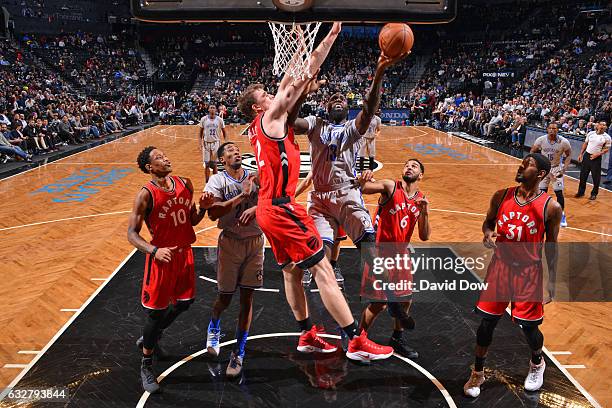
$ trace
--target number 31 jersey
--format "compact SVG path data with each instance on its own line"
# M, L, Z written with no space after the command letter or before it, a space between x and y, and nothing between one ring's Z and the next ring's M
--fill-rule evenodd
M170 176L170 180L172 186L170 190L166 191L150 181L143 187L150 192L152 199L152 208L145 220L148 228L152 236L151 244L159 248L176 246L181 247L189 246L196 241L196 237L195 232L191 223L191 207L193 194L187 187L185 183L180 177L174 176Z
M519 203L516 196L517 187L510 187L505 192L497 213L496 224L497 236L496 243L502 243L496 247L496 255L509 262L522 264L536 262L541 260L542 246L545 234L545 215L546 207L551 197L547 193L541 192L526 203Z

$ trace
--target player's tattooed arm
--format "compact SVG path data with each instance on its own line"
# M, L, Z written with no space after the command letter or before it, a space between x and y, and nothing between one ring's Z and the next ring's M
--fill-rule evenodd
M495 225L498 211L502 200L507 190L500 190L495 193L491 199L489 207L482 227L483 237L483 243L485 247L490 248L496 248L495 239L498 235L495 230L497 225Z
M557 245L561 219L563 211L559 203L551 199L546 206L546 212L545 216L546 220L545 224L546 234L545 253L547 262L549 279L547 287L548 293L548 297L544 303L550 303L554 298L558 256L558 249Z

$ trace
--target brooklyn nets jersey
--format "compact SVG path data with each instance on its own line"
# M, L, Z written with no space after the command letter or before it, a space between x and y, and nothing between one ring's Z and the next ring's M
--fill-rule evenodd
M339 125L332 124L313 115L306 118L309 125L308 137L310 142L310 149L313 172L313 183L316 191L331 191L350 186L356 175L356 159L362 142L362 137L356 127L355 120L351 120Z
M215 142L220 140L221 129L225 127L223 119L219 116L215 116L212 120L209 115L205 115L207 116L202 117L200 123L200 127L204 129L204 141L210 143Z
M557 135L556 140L552 142L549 140L548 135L543 135L536 139L534 146L539 148L542 154L548 158L551 162L551 167L558 167L561 163L561 158L564 152L571 148L569 141L565 138L561 136ZM565 158L565 160L569 160L571 158Z

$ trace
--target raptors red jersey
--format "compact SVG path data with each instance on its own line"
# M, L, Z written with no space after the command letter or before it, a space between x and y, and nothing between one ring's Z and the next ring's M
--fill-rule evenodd
M259 201L287 197L293 199L299 178L300 164L301 163L299 146L296 141L293 128L289 127L283 139L273 139L265 133L262 124L264 112L258 115L250 125L248 132L250 142L255 152L260 180ZM279 135L271 135L277 137Z
M376 242L402 242L409 243L418 219L420 212L416 204L416 200L425 196L418 190L413 196L409 197L403 189L401 181L397 180L395 184L395 188L391 197L386 201L379 204L376 220Z
M518 187L510 187L505 192L497 212L496 227L498 236L495 242L502 243L496 250L496 255L501 256L501 258L514 263L529 263L541 260L542 246L545 234L545 211L550 198L548 194L541 192L526 203L520 204L516 197Z
M151 244L157 247L182 247L190 245L197 240L195 234L191 221L191 207L193 195L181 178L176 176L170 176L171 188L168 192L164 190L150 181L143 188L147 189L151 194L153 203L152 208L146 218L146 224L152 236Z

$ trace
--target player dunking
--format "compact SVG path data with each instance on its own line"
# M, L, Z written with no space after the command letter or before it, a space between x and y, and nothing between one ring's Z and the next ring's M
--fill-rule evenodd
M161 355L158 341L162 332L183 312L187 310L195 297L195 284L194 263L191 245L197 239L193 227L201 221L205 213L202 209L198 211L193 200L193 183L188 179L170 175L172 168L171 163L161 150L150 146L142 150L137 159L138 165L143 172L152 175L152 179L138 193L129 219L128 234L128 241L138 249L147 254L146 258L141 301L147 315L142 337L138 340L137 345L142 348L141 382L144 390L153 393L158 392L160 388L153 370L153 353ZM144 221L152 237L150 244L139 235ZM199 205L203 204L202 197Z
M209 107L209 114L201 118L200 124L199 137L200 146L203 156L203 164L205 168L205 179L207 183L210 176L210 169L212 169L213 174L217 174L217 153L220 143L220 133L223 137L223 142L227 141L224 121L222 117L217 115L217 111L215 106L211 104Z
M379 115L375 115L372 119L366 133L363 137L364 141L361 145L359 152L359 170L362 171L365 169L364 164L365 158L368 157L369 158L369 162L368 166L369 170L374 170L376 150L376 139L380 133L382 123L381 119Z
M419 238L423 241L429 240L431 230L428 217L428 201L419 189L419 183L422 179L424 174L424 166L418 159L410 159L405 162L401 179L396 181L390 180L373 181L373 171L366 171L358 178L363 194L380 194L378 211L376 217L376 242L379 246L378 256L386 256L393 257L399 253L407 253L407 247L410 242L414 229L418 225ZM397 353L411 359L418 358L418 352L409 347L403 335L405 326L398 319L394 319L394 330L389 342ZM363 312L361 320L361 328L367 331L381 311L385 309L387 304L383 302L371 302ZM412 281L412 275L410 270L390 270L389 282ZM404 313L408 314L412 301L410 291L394 294L404 301L400 302ZM368 280L364 275L364 284L372 284Z
M323 304L350 340L347 353L348 358L356 360L376 360L390 357L393 351L391 347L379 346L368 339L365 332L358 334L358 327L342 293L336 282L331 265L326 257L322 242L313 222L303 207L297 204L294 197L299 175L300 153L292 125L296 118L300 102L316 83L315 75L326 58L341 29L341 23L334 23L332 29L311 55L309 77L314 79L293 80L287 73L280 82L277 94L273 97L266 92L261 84L251 84L240 97L239 104L241 112L253 120L249 129L249 138L255 152L261 185L256 215L258 223L264 232L284 273L286 296L301 331L298 348L302 352L332 352L338 349L322 339L316 326L312 325L301 281L304 269L310 269L319 289Z
M539 189L540 184L550 171L551 163L544 155L532 153L525 157L517 172L516 179L518 186L497 191L493 196L482 228L484 236L483 243L488 248L495 248L485 279L488 286L481 294L475 310L483 316L476 337L475 364L469 380L464 386L464 393L469 397L479 397L481 387L485 380L484 365L487 351L492 341L494 329L510 301L512 318L523 330L531 351L530 368L524 383L525 391L536 391L542 386L545 367L545 362L542 355L543 335L538 327L543 321L542 247L546 238L545 249L549 274L552 278L556 273L556 246L562 213L560 205ZM553 287L549 283L548 289L551 300Z
M254 289L263 286L264 240L263 234L255 219L257 200L256 187L252 180L254 175L242 167L242 160L239 147L231 142L226 142L218 149L218 157L226 170L213 176L206 185L204 194L206 199L211 195L214 204L207 208L209 217L214 221L218 219L218 227L222 230L218 240L218 254L217 272L218 294L214 304L207 335L207 350L213 356L219 355L220 326L221 314L229 305L236 290L240 288L240 306L239 319L236 331L236 347L232 352L226 372L227 377L236 377L241 373L245 352L245 348L251 321Z
M534 143L531 149L531 153L541 153L551 161L551 169L548 175L542 181L539 187L541 191L548 192L549 183L553 182L553 190L562 209L564 211L564 197L563 193L564 187L564 175L568 168L571 162L571 146L569 141L562 136L558 135L558 125L555 123L550 123L547 128L547 134L537 138ZM561 227L567 227L566 215L563 211L561 222Z

